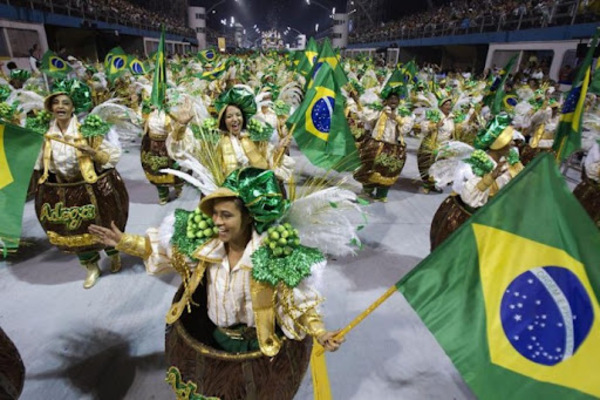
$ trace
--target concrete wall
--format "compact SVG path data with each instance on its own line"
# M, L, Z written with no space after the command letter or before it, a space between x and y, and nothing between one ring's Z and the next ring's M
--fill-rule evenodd
M204 49L207 47L206 32L206 9L203 7L188 7L188 23L190 27L196 31L196 37L198 41L198 49Z
M347 47L348 43L348 14L337 13L333 15L332 40L332 48L343 48Z
M1 33L0 40L4 40L3 52L0 56L0 60L4 62L13 61L16 63L18 68L30 70L28 54L22 52L27 50L36 42L19 43L17 48L16 42L11 43L10 38L20 35L19 31L26 31L28 36L37 39L38 46L41 49L40 54L41 55L48 50L48 42L46 32L42 24L11 21L0 18L0 27Z

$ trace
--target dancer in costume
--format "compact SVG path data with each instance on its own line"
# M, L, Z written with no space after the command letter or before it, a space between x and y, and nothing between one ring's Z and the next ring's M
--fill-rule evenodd
M482 206L524 168L519 160L518 153L512 146L515 131L510 125L511 119L507 114L500 114L489 122L486 128L479 133L475 143L475 149L461 142L450 142L438 152L438 160L429 170L430 174L441 187L453 181L453 193L441 204L433 218L430 231L431 251L440 244L455 230L467 220L474 210Z
M398 179L406 160L406 146L402 137L412 129L414 122L414 118L408 109L399 108L400 93L404 89L399 86L394 87L386 86L380 95L384 100L384 109L380 112L358 112L367 127L372 127L371 131L366 134L365 140L360 146L359 150L361 162L361 166L354 174L355 179L363 185L363 194L377 201L386 202L389 189Z
M104 249L111 261L111 272L118 272L121 268L121 259L117 250L97 244L87 232L88 224L93 223L109 226L111 220L124 229L127 220L129 203L127 192L120 176L115 169L121 153L118 137L98 115L89 115L81 125L75 113L87 111L91 108L91 93L86 85L76 80L60 81L55 85L53 93L45 99L45 110L53 115L39 158L35 167L41 174L36 195L36 212L42 226L48 235L50 242L65 251L76 253L80 262L87 271L84 288L91 288L101 273L98 263L100 256L97 250Z
M454 116L451 112L452 110L452 98L445 98L439 101L439 108L441 115L437 113L429 113L433 114L429 119L427 124L427 129L422 129L425 135L417 152L417 160L419 172L423 183L423 191L427 194L432 190L436 192L441 192L441 189L437 188L434 181L429 175L429 169L435 160L435 153L439 147L451 140L457 139L454 136L455 131Z
M267 127L253 117L256 112L256 105L253 94L247 87L236 85L220 96L215 102L215 107L218 112L218 119L208 119L203 122L203 133L199 136L206 138L218 132L218 141L215 149L217 161L222 168L221 173L225 176L237 169L249 166L264 169L272 169L278 178L285 182L289 180L292 174L295 163L292 158L284 154L285 148L273 146L269 141L272 135L273 127ZM206 146L206 141L201 140L194 145L188 144L182 146L180 150L190 152L206 166L211 163L206 156L207 151L211 152L210 146ZM214 153L209 158L214 159Z
M543 152L553 152L552 147L554 143L554 135L560 119L559 104L555 99L550 98L546 104L532 116L533 133L529 142L524 148L520 157L524 166L531 161L539 154Z
M110 230L96 225L89 228L105 245L112 245L123 251L143 258L148 272L158 273L174 267L182 276L184 283L183 293L172 306L167 316L167 323L177 325L179 319L188 319L204 307L210 321L195 331L206 358L204 365L207 370L212 368L215 358L232 362L220 361L220 375L231 373L230 366L247 352L260 351L265 357L252 356L254 367L262 368L254 376L268 376L270 380L262 379L262 386L254 389L265 398L291 399L298 386L288 391L280 378L293 380L299 386L303 369L288 365L290 356L306 369L307 360L307 335L314 337L326 350L335 351L343 341L334 338L335 333L325 329L317 306L324 300L310 283L310 274L326 263L322 251L332 254L347 254L354 251L346 244L357 239L354 228L344 213L356 211L356 197L352 192L334 187L311 193L292 202L285 199L273 171L247 168L232 172L218 189L200 165L192 182L206 194L196 211L177 210L163 221L160 227L148 229L146 236L125 234L115 227ZM192 367L176 360L186 359L176 351L185 351L175 342L176 350L168 349L167 358L181 370L183 380L203 380L195 383L204 390L202 394L228 398L245 398L245 377L227 375L220 380L211 380L210 372L198 375ZM237 354L233 357L220 355L222 350ZM167 332L167 342L175 333ZM206 290L206 296L196 296ZM309 209L311 218L305 218Z

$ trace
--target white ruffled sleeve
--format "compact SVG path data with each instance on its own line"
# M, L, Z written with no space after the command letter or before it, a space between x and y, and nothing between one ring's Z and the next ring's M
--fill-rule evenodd
M149 240L151 249L151 254L144 262L148 274L154 275L171 272L175 272L171 264L172 250L170 241L174 233L174 229L175 217L173 212L166 217L158 228L154 227L150 228L146 231L146 235Z
M110 129L102 142L99 147L99 150L107 153L109 156L108 162L100 166L105 169L115 168L119 160L122 153L122 150L118 135L114 129Z

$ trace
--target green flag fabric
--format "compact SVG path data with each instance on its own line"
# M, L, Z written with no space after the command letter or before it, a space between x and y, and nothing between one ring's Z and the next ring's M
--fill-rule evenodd
M594 52L598 44L598 38L600 34L600 27L590 42L591 44L583 61L578 69L573 82L572 87L564 103L562 108L558 126L556 130L553 148L556 151L558 160L563 160L567 158L574 152L581 148L582 118L584 112L585 100L589 84L591 67Z
M198 52L197 56L199 60L205 63L206 62L214 62L218 58L218 54L216 50L213 48L209 48L211 49L206 49L199 52Z
M589 87L589 92L594 94L596 95L600 95L600 56L597 60L593 75L593 77Z
M313 81L320 67L323 63L327 63L331 68L333 72L336 83L339 87L343 87L348 81L348 79L341 65L339 58L335 53L332 48L328 37L324 42L320 53L316 63L313 67L313 76Z
M313 37L311 37L304 52L303 52L298 65L295 71L305 77L311 76L310 75L313 70L313 67L316 63L319 55L319 51L318 46L316 42Z
M505 84L516 61L518 57L518 54L515 54L508 62L503 69L504 73L499 82L495 90L493 100L491 105L490 110L493 115L498 115L502 110L504 105L505 89L504 91Z
M325 62L321 67L315 79L313 87L307 92L304 100L287 122L300 149L307 158L315 165L328 170L333 169L339 171L353 170L359 165L359 161L354 139L350 131L344 112L344 99L335 81L332 68Z
M128 56L128 63L129 71L134 75L144 75L148 73L149 71L149 67L148 69L147 63L142 61L138 58L135 56L132 55Z
M67 62L60 57L52 51L48 50L43 56L41 61L40 70L47 75L53 78L58 79L62 79L66 78L71 69Z
M402 70L398 68L396 68L384 86L381 92L383 98L387 98L390 93L396 93L400 98L404 98L408 97L408 91L404 79L404 74Z
M163 27L157 51L155 57L155 66L152 91L150 99L150 103L159 109L163 109L166 100L167 78L167 73L165 55L165 36L164 27Z
M478 399L545 400L600 398L600 380L596 378L600 367L600 241L598 229L568 188L551 155L545 154L535 160L413 270L395 285L403 294L445 351Z
M43 136L31 130L24 129L14 125L0 123L0 211L3 221L0 225L0 250L5 256L8 251L12 251L18 249L24 207L28 187L35 163L38 157L43 140Z

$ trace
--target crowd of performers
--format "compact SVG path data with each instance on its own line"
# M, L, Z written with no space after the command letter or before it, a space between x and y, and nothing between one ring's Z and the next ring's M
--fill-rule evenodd
M327 255L339 256L352 253L358 238L349 214L362 213L359 198L385 203L406 162L406 136L421 137L417 158L422 193L440 192L450 184L453 190L432 218L431 243L432 250L517 175L539 152L551 152L563 97L550 82L514 82L502 79L503 72L478 80L455 74L439 79L428 68L378 67L369 59L342 59L340 63L349 81L342 87L344 112L356 142L361 165L351 174L363 186L360 194L321 181L314 185L297 185L294 176L295 160L289 155L290 129L285 120L302 104L307 79L296 72L293 58L272 54L250 54L211 62L194 57L169 59L165 98L154 96L152 74L128 74L109 80L102 66L76 62L69 79L51 79L18 71L0 83L0 119L46 134L29 188L39 220L53 246L76 255L87 272L83 287L92 288L101 274L98 263L101 250L110 258L110 272L121 270L120 252L140 257L151 275L173 270L182 275L182 286L167 316L170 327L189 320L191 310L205 325L197 335L222 364L222 353L263 355L277 359L268 370L284 379L264 375L272 393L262 392L258 398L291 398L297 387L277 387L273 381L300 383L301 376L288 361L292 355L306 368L313 338L328 351L336 350L344 340L324 326L318 307L323 300L311 283L311 273L325 264ZM197 210L176 209L157 227L149 227L144 236L126 233L129 204L127 189L118 171L122 143L141 138L140 165L150 184L156 187L156 201L161 205L178 198L186 181L201 192ZM600 101L588 94L585 111L583 149L586 154L581 185L574 192L600 228ZM171 379L194 380L204 394L238 399L249 379L241 370L228 376L239 384L194 376L180 361ZM492 104L499 78L504 84L501 108ZM184 352L173 338L175 349L169 357L175 366L178 353ZM227 65L218 75L210 72ZM220 363L207 368L227 368Z

